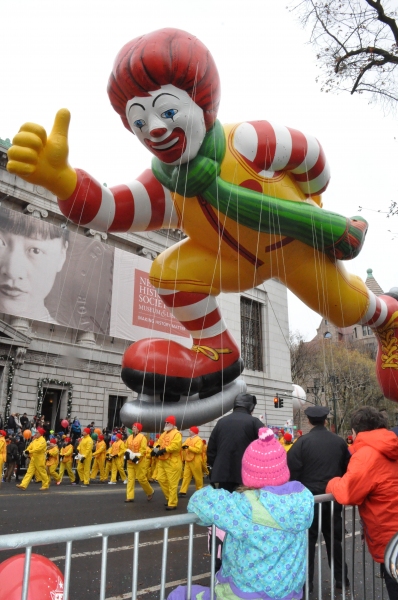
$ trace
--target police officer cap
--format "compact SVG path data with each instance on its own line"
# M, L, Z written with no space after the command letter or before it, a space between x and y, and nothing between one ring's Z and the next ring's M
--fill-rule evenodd
M323 406L311 406L307 408L306 408L304 412L309 418L325 419L329 413L330 412L328 408Z
M234 403L234 408L241 407L243 407L250 411L250 412L253 411L257 403L256 396L250 394L246 394L242 393L236 396Z

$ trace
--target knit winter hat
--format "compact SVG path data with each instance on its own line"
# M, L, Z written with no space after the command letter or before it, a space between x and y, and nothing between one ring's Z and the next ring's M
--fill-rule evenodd
M199 431L199 428L195 426L192 426L189 430L195 434L198 435Z
M120 439L121 440L123 436L121 435L123 434L118 433L117 435L116 433L116 438Z
M50 444L57 444L57 440L53 438L51 439L50 440Z
M44 429L40 427L39 428L38 426L37 431L40 435L44 435L46 433L45 429Z
M169 423L173 425L174 426L176 426L176 420L175 416L171 416L173 415L166 417L165 422L165 423Z
M287 454L283 446L275 438L271 429L267 428L260 428L258 433L259 439L251 443L247 448L243 456L242 463L242 480L244 485L248 487L259 488L267 486L278 486L287 482L291 476L287 464Z
M142 424L137 422L133 424L133 427L135 427L141 432L143 428Z
M284 435L284 438L286 442L291 442L292 440L292 435L288 432L287 431Z
M84 432L82 433L91 434L91 429L89 428L84 428L83 431Z

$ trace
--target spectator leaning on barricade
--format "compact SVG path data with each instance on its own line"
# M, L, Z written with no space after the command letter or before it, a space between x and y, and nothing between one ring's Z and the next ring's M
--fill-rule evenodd
M310 406L304 411L312 428L309 433L300 437L287 454L287 461L292 480L300 481L304 485L315 495L325 493L327 483L334 477L344 475L350 456L346 443L343 439L326 429L325 424L329 409L323 406ZM313 590L315 547L318 537L318 510L320 505L322 512L322 532L325 542L329 565L331 558L331 512L329 503L315 504L314 519L309 531L309 592ZM342 505L335 503L334 514L334 573L336 584L336 589L341 589L343 585L343 575L345 578L345 586L350 585L347 576L347 566L345 565L343 574L342 553Z
M216 573L216 595L218 599L264 599L295 600L301 599L306 573L306 531L312 522L314 501L313 496L300 482L290 481L286 460L287 454L270 429L260 428L257 439L248 446L243 456L241 470L242 487L233 493L207 486L194 493L188 504L188 511L198 515L200 525L209 526L214 524L227 533L224 544L222 568ZM210 600L210 588L192 585L192 600ZM186 600L186 588L180 586L169 595L168 600Z
M398 531L398 439L395 433L387 430L388 424L384 416L374 408L365 406L354 412L351 418L351 424L353 441L352 448L352 456L346 473L341 477L334 478L327 484L326 493L332 493L338 502L345 505L358 505L360 516L364 526L364 532L368 547L373 559L381 565L381 572L384 577L390 600L398 600L398 583L387 574L384 565L384 554L387 543Z

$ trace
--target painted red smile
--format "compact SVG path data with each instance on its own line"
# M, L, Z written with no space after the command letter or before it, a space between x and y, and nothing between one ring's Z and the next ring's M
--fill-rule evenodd
M178 127L176 127L168 138L158 143L146 138L145 143L151 152L153 154L160 160L165 163L173 163L181 157L186 148L186 136L184 130Z

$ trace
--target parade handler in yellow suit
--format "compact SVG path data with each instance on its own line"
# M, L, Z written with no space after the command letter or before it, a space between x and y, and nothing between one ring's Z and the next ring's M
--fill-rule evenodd
M41 490L48 489L50 481L45 467L46 461L47 444L45 438L44 439L45 430L39 427L36 434L33 436L32 441L25 450L25 455L28 455L30 459L29 465L25 476L21 482L16 487L25 490L28 486L36 471L38 473L42 484Z
M185 497L190 483L193 477L195 482L196 490L203 488L203 442L199 435L199 428L193 425L189 430L191 436L183 443L182 448L185 452L185 464L182 483L179 494L180 497Z
M200 393L211 396L239 377L244 367L237 344L222 317L217 298L220 292L240 293L275 277L311 308L341 328L358 323L372 327L380 346L375 367L383 395L398 402L398 289L376 297L360 278L347 272L343 262L358 255L366 238L367 222L360 216L348 218L323 208L322 194L330 181L330 170L323 148L314 136L266 120L244 121L223 126L217 119L221 88L217 67L208 49L193 35L171 27L143 35L125 44L117 56L108 83L108 96L124 125L153 156L151 167L134 181L110 188L100 184L89 174L68 164L68 144L69 110L58 111L50 136L39 124L24 123L8 151L8 170L33 184L43 186L57 196L61 213L79 225L100 231L130 232L177 228L185 234L184 239L162 252L151 265L150 280L162 301L194 339L191 349L171 340L152 338L138 340L125 351L121 376L128 387L140 393L165 394L178 401L181 395ZM193 401L186 406L186 419Z
M161 488L166 500L166 510L176 510L178 503L177 490L182 468L181 448L182 444L182 436L176 426L176 420L174 416L168 416L165 420L164 431L160 436L158 442L152 452L153 455L157 457L158 461L157 474L157 480Z
M123 467L124 457L126 447L122 439L122 434L116 434L116 441L114 441L112 445L109 454L112 459L112 463L111 480L107 483L112 485L117 483L117 475L119 472L122 482L127 484L127 477Z
M91 431L89 428L85 428L82 432L83 436L77 448L78 452L76 459L78 461L77 468L78 473L81 483L81 487L87 487L90 483L90 475L92 455L93 443L91 436Z
M2 481L3 477L3 472L4 464L6 461L7 454L6 447L6 433L4 430L0 430L0 481Z
M97 441L95 450L93 453L94 460L90 476L91 479L96 479L99 470L100 476L100 481L103 482L108 481L105 472L105 468L106 450L107 452L106 444L104 440L104 435L100 434Z
M65 436L64 441L65 445L61 448L60 453L60 464L59 473L61 482L64 475L66 469L72 485L75 483L75 475L72 469L73 457L74 449L71 443L71 438Z
M135 487L136 478L147 496L148 501L152 500L154 494L154 490L148 481L147 476L146 451L147 451L147 439L142 433L142 424L137 422L132 425L133 434L126 439L127 476L128 478L125 503L134 502Z
M56 482L58 486L61 482L61 478L58 472L57 473L57 469L59 462L59 449L57 443L55 439L50 439L50 445L47 451L47 458L46 465L48 469L48 474L50 482L52 477Z

